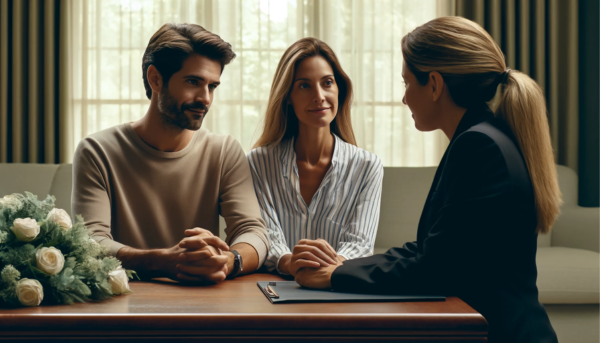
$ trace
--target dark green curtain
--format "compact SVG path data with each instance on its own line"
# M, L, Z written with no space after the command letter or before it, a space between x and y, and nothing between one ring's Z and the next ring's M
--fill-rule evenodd
M580 88L580 133L579 148L580 152L579 165L580 195L580 205L598 207L600 203L600 141L599 137L600 131L600 67L600 55L599 51L600 39L600 8L598 0L580 0L579 16L580 48L579 62Z
M60 155L63 138L61 134L61 109L60 96L64 85L59 67L62 47L67 43L59 38L64 30L61 24L61 0L0 0L0 162L27 163L58 163L67 160Z
M598 156L590 160L587 156L587 150L580 149L581 140L580 125L589 115L589 106L580 108L581 100L579 92L580 80L580 50L586 43L580 41L580 28L586 31L590 28L581 27L579 1L538 0L456 0L456 14L475 21L485 28L499 45L505 54L508 67L527 73L538 83L545 92L553 147L557 163L571 168L580 172L580 204L590 206L598 206L598 186L595 190L596 202L581 201L589 198L589 193L594 191L590 187L589 178L583 177L581 168L588 169L588 164L598 165ZM599 115L596 109L595 116Z

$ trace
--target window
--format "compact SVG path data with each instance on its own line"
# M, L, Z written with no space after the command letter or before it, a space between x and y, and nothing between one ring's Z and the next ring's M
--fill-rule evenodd
M75 145L84 136L121 123L138 120L144 115L149 104L143 87L141 62L148 40L161 25L167 22L185 22L196 23L217 34L232 44L237 57L225 70L210 111L202 126L214 132L233 135L248 152L259 135L275 69L285 49L298 39L308 36L320 38L330 45L337 54L344 69L354 82L354 100L352 111L353 125L359 146L380 156L386 166L422 166L438 164L448 140L440 132L423 133L416 130L408 108L402 102L404 91L401 75L402 61L400 41L407 32L435 17L449 13L448 2L441 0L398 1L328 0L120 0L74 1L71 16L72 33L73 129Z

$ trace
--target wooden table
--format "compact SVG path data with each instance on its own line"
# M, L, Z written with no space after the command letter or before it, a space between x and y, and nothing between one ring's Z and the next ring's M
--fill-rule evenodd
M486 342L487 323L482 316L458 298L450 297L444 302L348 303L306 304L271 304L256 285L256 281L277 281L283 279L269 274L253 274L208 287L183 286L168 280L152 282L131 282L130 286L134 292L96 303L75 304L68 306L47 306L31 308L0 309L0 340L45 339L92 339L129 340L137 338L147 340L164 340L168 339L195 340L201 337L203 342L219 341L270 342L283 340L300 342L309 340L345 342L362 341L388 341L403 340L423 342Z

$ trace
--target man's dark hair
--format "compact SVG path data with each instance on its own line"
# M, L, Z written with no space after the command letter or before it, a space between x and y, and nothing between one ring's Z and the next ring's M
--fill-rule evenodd
M173 74L180 70L184 61L192 54L198 54L204 56L221 63L222 69L233 60L236 56L232 49L231 44L226 42L219 36L205 29L201 26L194 24L173 24L169 23L162 26L151 38L143 56L143 79L147 97L151 98L152 92L147 77L147 71L150 65L154 65L162 77L165 86Z

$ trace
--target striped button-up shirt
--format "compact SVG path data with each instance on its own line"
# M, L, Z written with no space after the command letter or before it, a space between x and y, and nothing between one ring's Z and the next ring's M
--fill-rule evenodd
M278 270L279 259L285 254L289 254L301 239L324 239L343 257L350 259L372 255L379 218L383 167L380 159L376 155L347 143L335 135L335 142L331 165L308 207L301 196L294 144L294 139L283 141L279 144L255 149L248 153L248 157L256 193L263 217L266 223L270 239L270 246L265 265L269 271Z

